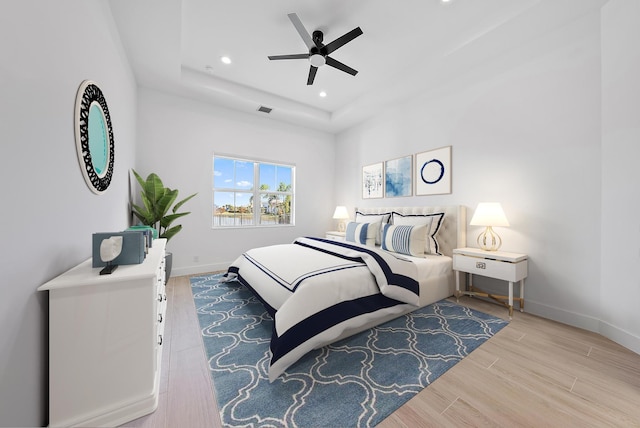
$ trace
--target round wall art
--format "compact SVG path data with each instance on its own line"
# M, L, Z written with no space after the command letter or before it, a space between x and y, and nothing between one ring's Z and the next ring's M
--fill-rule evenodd
M85 180L88 186L94 193L99 194L105 191L110 184L113 175L114 159L114 141L111 120L107 104L102 92L95 82L86 80L81 83L77 93L75 107L75 136L78 159Z

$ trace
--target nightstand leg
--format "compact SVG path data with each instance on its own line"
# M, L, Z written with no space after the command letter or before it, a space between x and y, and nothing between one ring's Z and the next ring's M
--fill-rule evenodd
M509 281L508 295L509 315L510 319L512 318L513 310L513 282L511 282Z
M456 301L459 302L460 290L460 271L456 271L456 290L455 295L456 297Z
M524 284L525 280L523 278L520 282L520 312L524 312Z

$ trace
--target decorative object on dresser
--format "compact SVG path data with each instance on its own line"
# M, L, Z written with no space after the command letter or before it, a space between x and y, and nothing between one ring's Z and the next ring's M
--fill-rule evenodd
M446 194L451 193L451 146L444 147L416 154L416 195L423 195Z
M505 306L509 309L509 316L511 319L513 312L513 301L518 299L520 311L524 312L524 281L528 274L528 256L524 254L482 250L475 248L458 248L453 251L453 268L456 272L456 298L463 294L474 296L488 297ZM508 281L508 296L489 293L473 285L473 274L501 280ZM468 286L466 290L460 290L460 272L465 272L469 274ZM516 298L513 294L513 283L520 281L520 295Z
M332 218L338 220L338 231L340 232L344 232L346 228L346 224L345 226L346 220L350 219L349 213L346 207L344 206L337 206L335 210Z
M486 226L486 229L478 236L477 241L480 248L486 251L498 251L502 244L500 236L493 230L493 226L508 227L509 224L504 212L500 203L490 202L479 203L471 220L470 225L475 226Z
M122 238L121 252L111 262L118 265L137 264L142 263L145 258L146 237L142 231L127 231L118 232L108 232L94 233L92 236L92 267L104 267L108 264L101 256L101 247L103 240L118 236Z
M113 260L117 258L120 254L122 250L123 236L112 236L101 241L100 248L100 259L104 262L106 262L106 266L100 271L100 275L111 274L119 266L116 264L112 264Z
M171 225L175 220L187 215L191 212L177 212L181 207L186 202L197 195L197 192L174 204L177 198L179 191L165 186L157 174L153 173L149 174L145 181L134 169L132 171L141 187L141 197L143 202L143 206L132 204L133 213L143 224L157 229L159 237L167 240L167 242L175 235L182 230L182 225ZM172 261L172 253L167 252L166 275L166 281L170 277Z
M109 186L113 175L114 161L115 156L113 130L109 110L104 95L96 83L90 80L85 80L80 85L77 92L75 106L74 127L77 156L84 179L91 191L97 194L103 193Z
M49 291L49 426L117 426L154 411L158 405L163 336L165 323L166 301L164 265L165 239L155 239L144 262L139 264L122 265L110 275L98 275L98 268L93 268L91 258L39 287L39 291Z

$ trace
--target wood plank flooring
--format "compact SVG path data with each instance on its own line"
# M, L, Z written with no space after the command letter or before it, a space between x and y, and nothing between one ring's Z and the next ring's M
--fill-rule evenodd
M640 427L640 356L599 335L524 313L516 312L510 324L378 425L383 428L446 427ZM128 427L175 427L200 428L221 426L196 315L188 276L171 278L167 286L168 306L159 406L155 412L124 425ZM473 297L461 297L459 303L507 319L505 307Z

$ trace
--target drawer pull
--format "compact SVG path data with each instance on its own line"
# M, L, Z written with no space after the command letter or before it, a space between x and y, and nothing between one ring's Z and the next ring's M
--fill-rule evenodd
M162 294L158 294L158 302L162 302L163 300L163 296Z
M159 345L161 346L163 342L163 339L162 335L157 336L159 337L158 344Z
M163 316L160 312L160 314L158 314L158 322L161 323L163 322Z
M484 262L476 262L476 268L481 269L486 269L486 263Z

